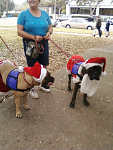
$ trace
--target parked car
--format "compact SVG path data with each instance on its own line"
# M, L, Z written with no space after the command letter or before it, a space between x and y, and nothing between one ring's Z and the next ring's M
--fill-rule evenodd
M92 22L96 21L97 16L93 15L95 16L89 16L86 20L90 22Z
M92 30L96 28L96 26L94 22L88 22L86 19L82 18L72 18L66 21L62 21L61 24L62 27L70 28L74 28L85 29Z
M62 15L61 17L58 17L58 21L61 22L61 21L65 21L71 18L71 16Z
M52 26L55 27L56 27L58 23L57 20L53 19L51 19Z
M13 17L13 15L12 14L8 14L7 17Z
M113 25L113 18L111 18L110 20L109 18L110 25Z

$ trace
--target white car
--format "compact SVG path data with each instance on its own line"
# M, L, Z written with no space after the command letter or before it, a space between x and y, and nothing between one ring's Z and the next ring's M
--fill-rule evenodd
M55 27L59 24L58 23L57 20L53 19L51 19L52 26Z
M85 29L92 30L96 28L96 26L95 22L88 22L86 19L82 18L70 18L72 19L68 19L67 21L62 21L61 24L62 27L71 28Z

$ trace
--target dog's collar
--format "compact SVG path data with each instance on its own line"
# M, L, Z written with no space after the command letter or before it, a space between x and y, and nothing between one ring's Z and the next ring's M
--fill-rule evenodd
M30 86L32 86L32 85L28 83L25 77L25 73L23 71L23 78L26 83Z

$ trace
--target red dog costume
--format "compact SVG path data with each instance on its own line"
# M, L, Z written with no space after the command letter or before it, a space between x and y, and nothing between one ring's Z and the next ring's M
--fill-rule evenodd
M76 83L81 82L81 87L80 91L83 93L87 94L88 96L92 96L96 91L97 90L99 85L99 81L95 80L90 80L88 76L88 74L85 74L83 77L82 81L80 81L80 79L79 75L81 75L82 68L85 67L86 69L86 70L94 66L101 66L103 69L101 75L101 76L105 76L106 74L105 68L106 64L106 60L105 57L99 57L91 58L85 61L84 58L78 55L73 55L75 56L72 56L69 60L67 64L67 70L68 74L72 74L73 78L73 82Z
M17 88L18 76L20 72L24 72L24 71L31 75L35 81L40 82L42 82L45 77L47 73L47 70L41 65L40 65L37 61L33 67L27 67L23 68L21 65L20 67L13 70L11 70L11 71L8 75L6 80L6 84L8 85L6 85L3 83L1 73L0 76L0 94L2 95L6 95L10 93L8 92L12 89L16 91L21 91L25 92L21 89L19 89ZM11 61L7 60L3 60L1 61L0 62L0 66L7 62L11 63L17 67L16 64Z

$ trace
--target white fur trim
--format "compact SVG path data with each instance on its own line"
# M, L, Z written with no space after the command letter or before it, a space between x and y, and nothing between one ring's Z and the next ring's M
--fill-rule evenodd
M45 77L47 73L47 71L44 67L43 69L43 65L41 65L41 73L39 78L37 78L33 76L34 80L38 82L42 82Z
M3 64L8 62L14 65L14 63L9 60L3 60L0 65L0 66L3 65Z
M83 68L83 64L82 66L83 63L82 63L79 68L78 73L80 76L81 74L81 72Z
M76 83L80 82L80 78L76 75L76 78L73 77L72 79L74 83Z
M19 66L19 68L18 66L19 72L24 72L24 67L23 66Z
M71 70L67 70L67 73L70 74L71 74Z
M106 76L107 74L107 72L105 71L101 73L101 76Z
M97 91L99 85L99 81L95 80L90 80L88 74L85 74L83 78L81 83L81 87L80 91L85 94L86 94L90 97L91 96Z
M84 67L87 69L88 69L94 66L99 66L103 67L103 64L95 63L86 63L88 64L84 63Z

